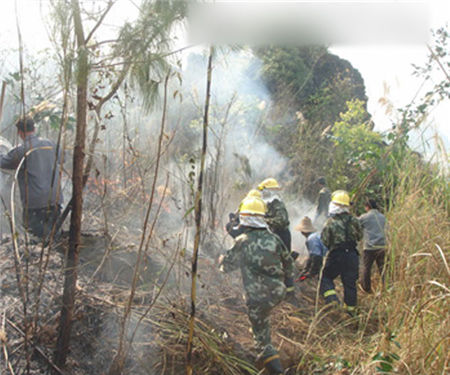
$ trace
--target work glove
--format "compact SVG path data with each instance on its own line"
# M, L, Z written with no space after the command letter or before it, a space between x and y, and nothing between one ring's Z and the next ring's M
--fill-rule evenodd
M305 281L308 277L309 279L310 275L306 273L302 273L295 281L296 282L300 282Z
M229 213L229 221L232 222L237 222L235 221L239 222L239 215L235 213Z
M311 257L308 257L306 264L302 269L297 279L295 279L295 282L300 282L310 277L310 271L311 261Z

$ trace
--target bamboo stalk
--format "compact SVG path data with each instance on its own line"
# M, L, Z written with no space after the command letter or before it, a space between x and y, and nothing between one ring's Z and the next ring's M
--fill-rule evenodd
M25 233L25 278L21 279L24 284L24 299L23 303L24 311L24 325L26 334L24 343L26 359L26 373L30 374L30 368L31 354L29 350L28 333L28 324L29 326L27 309L28 299L28 262L29 258L28 239L28 234L26 229ZM17 7L17 2L15 11L16 15L16 24L19 48L19 58L20 80L20 97L22 106L21 111L21 118L25 119L26 114L25 95L24 76L23 45L22 36L20 28ZM28 208L28 179L26 157L24 159L25 183L25 207ZM25 209L25 218L24 222L25 228L28 229L28 213ZM12 212L12 217L14 220L14 212Z
M2 83L2 87L0 97L0 123L1 123L3 111L3 108L6 91L6 86L7 84L4 80Z
M192 364L192 356L194 329L195 325L196 301L196 293L197 271L198 256L201 233L202 196L203 186L203 176L204 172L207 149L208 120L211 90L212 66L213 51L215 51L211 45L209 52L207 72L206 94L205 101L203 123L203 137L201 158L197 189L195 200L195 219L196 229L193 252L191 276L191 310L189 322L189 332L187 342L186 371L186 375L192 375L193 371Z

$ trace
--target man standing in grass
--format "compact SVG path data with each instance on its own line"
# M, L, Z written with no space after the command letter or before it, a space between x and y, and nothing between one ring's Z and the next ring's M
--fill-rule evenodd
M16 123L18 134L23 143L12 149L7 154L0 154L0 168L13 170L19 167L18 180L23 210L23 222L26 229L40 239L46 238L49 234L60 213L63 195L60 189L60 153L53 141L39 137L35 133L35 124L33 119L29 117L19 119Z
M326 303L339 302L336 292L334 283L334 279L340 276L344 287L344 301L345 307L349 314L354 315L357 303L357 294L356 283L358 279L359 263L359 255L357 249L357 243L362 239L362 229L357 218L353 216L349 213L350 199L348 192L341 190L337 190L332 194L329 212L330 216L323 229L321 235L321 239L323 243L329 250L325 265L322 274L322 279L320 285L320 291L325 299Z
M363 230L364 235L363 244L362 274L360 284L363 290L368 293L372 293L371 286L371 269L374 262L376 263L383 282L384 278L384 265L386 242L385 228L386 226L386 218L378 209L377 202L373 199L367 199L365 205L366 213L362 215L358 218Z
M226 254L219 257L220 270L228 273L240 268L246 295L246 302L258 356L263 362L265 367L270 375L282 375L283 371L278 353L271 341L270 316L272 309L285 298L286 294L294 294L293 282L294 264L292 257L280 238L269 230L264 217L266 210L266 204L258 197L246 197L240 206L239 213L240 226L243 232L236 239L236 243Z

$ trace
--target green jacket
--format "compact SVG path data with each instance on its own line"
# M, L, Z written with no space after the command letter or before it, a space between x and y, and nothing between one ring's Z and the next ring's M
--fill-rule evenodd
M341 213L333 216L328 219L321 233L321 242L331 251L339 249L341 247L353 247L356 249L357 242L361 240L363 234L361 226L358 219L348 213Z
M272 305L277 303L284 298L286 291L286 286L293 286L294 263L292 258L280 238L264 228L255 228L245 227L245 232L236 238L236 244L229 250L228 250L222 263L222 268L224 272L230 272L240 268L243 280L243 284L247 295L247 300L253 303L262 303Z
M267 204L267 211L265 219L269 226L272 231L277 232L285 229L289 229L289 221L287 209L282 201L278 199L275 199Z

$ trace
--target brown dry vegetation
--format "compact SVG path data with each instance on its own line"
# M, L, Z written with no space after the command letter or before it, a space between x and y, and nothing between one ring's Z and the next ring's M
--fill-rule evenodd
M312 279L297 285L298 307L283 302L273 313L272 334L289 374L446 374L449 369L449 269L448 262L450 238L447 195L449 190L441 179L430 179L417 169L404 168L392 199L394 203L387 214L389 221L389 241L388 281L384 289L380 284L378 275L374 276L376 293L359 295L360 314L352 319L338 309L325 309L316 292L316 281ZM155 239L154 246L145 258L140 282L133 301L133 310L127 332L128 340L137 326L123 374L184 374L189 314L189 256L175 241L159 242ZM121 316L129 293L128 281L132 270L137 238L116 236L110 252L105 253L105 241L101 234L84 237L74 330L68 364L68 374L104 374L115 352ZM199 286L193 356L194 374L259 374L256 364L239 274L223 275L218 272L213 258L206 256L199 259ZM31 358L31 374L46 373L54 344L59 312L62 258L60 252L53 252L45 278L38 328L31 337L34 354ZM3 341L11 368L17 373L23 373L25 362L23 350L23 327L20 298L15 287L15 273L8 243L2 246L2 312L6 337ZM37 263L39 247L31 249L30 281ZM382 360L393 367L382 373ZM4 356L3 369L9 370Z
M0 310L1 374L20 374L111 375L110 365L117 358L121 374L146 375L179 375L185 373L191 302L191 269L194 225L192 216L197 177L205 172L204 211L196 217L200 235L195 324L192 351L193 374L217 375L262 374L261 365L256 360L239 272L221 275L216 265L217 255L231 245L232 241L221 228L228 210L235 209L239 200L267 170L282 166L283 184L296 199L285 199L288 208L307 207L296 200L302 190L311 192L320 159L323 169L330 170L333 149L305 122L303 128L293 128L306 146L295 155L289 154L294 172L266 144L268 140L258 137L265 116L260 107L233 93L229 103L214 103L209 124L213 139L204 150L209 159L204 172L198 168L198 141L203 113L196 88L192 87L194 103L183 102L183 107L171 101L156 120L143 111L137 94L119 91L109 113L96 116L87 156L92 159L92 172L84 193L82 242L72 333L66 369L57 368L53 361L62 301L63 277L68 246L66 239L46 248L25 242L23 230L13 228L16 249L10 238L3 240L0 249ZM317 279L296 284L298 307L284 302L274 310L272 318L272 338L279 350L288 375L314 374L319 375L358 375L387 374L442 375L450 372L449 356L450 236L448 176L440 177L433 167L417 159L405 145L403 161L393 161L390 171L372 169L385 177L384 201L389 202L386 213L390 225L386 285L381 285L378 275L374 275L375 294L359 294L359 313L352 318L338 308L325 308L317 292ZM248 135L235 154L225 139L228 132L233 133L232 141L243 141L246 130ZM177 96L178 88L174 86L164 93L164 99ZM112 93L116 92L127 74L118 74ZM273 127L286 137L284 125L277 120ZM250 168L249 156L259 159L256 167ZM119 108L123 119L113 121ZM104 86L100 79L92 94ZM68 140L73 141L71 130L65 129ZM355 189L358 182L355 174L352 184Z

